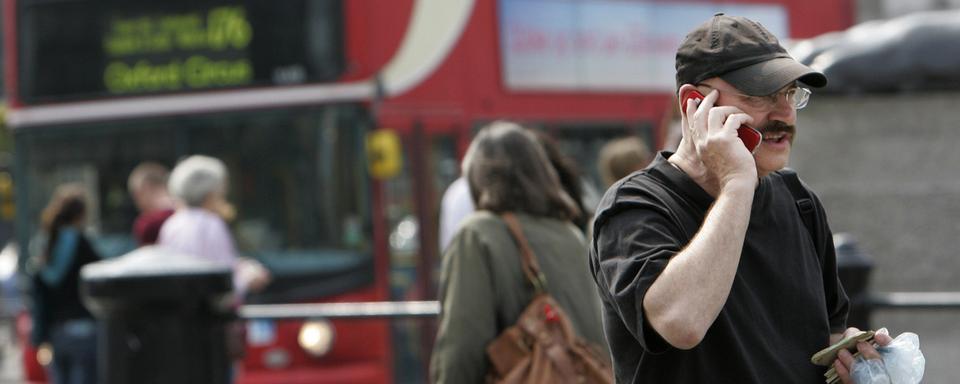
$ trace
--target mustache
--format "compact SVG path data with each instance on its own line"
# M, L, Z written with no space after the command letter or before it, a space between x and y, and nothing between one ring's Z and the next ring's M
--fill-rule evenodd
M768 122L768 123L761 127L760 132L763 133L777 133L782 132L789 133L795 135L796 131L796 127L781 121L772 120Z

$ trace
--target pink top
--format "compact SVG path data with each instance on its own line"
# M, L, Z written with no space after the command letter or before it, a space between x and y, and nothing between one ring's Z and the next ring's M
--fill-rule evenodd
M232 236L225 222L216 214L200 208L183 208L178 210L164 222L156 245L184 254L211 261L228 265L235 269L237 265L237 255ZM234 288L241 298L245 290L245 285L238 281L238 275L235 270L233 280Z

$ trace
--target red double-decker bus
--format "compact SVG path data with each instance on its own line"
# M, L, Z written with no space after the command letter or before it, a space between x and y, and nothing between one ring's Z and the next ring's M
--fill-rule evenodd
M672 2L609 0L174 0L5 0L3 9L7 121L15 137L16 239L26 245L37 230L39 212L55 185L65 181L83 182L95 200L90 217L100 251L110 257L133 249L130 228L136 211L126 192L126 175L145 159L173 165L181 156L200 153L222 158L231 173L229 196L240 212L232 226L240 251L266 264L275 278L267 290L248 298L248 303L330 302L434 299L438 256L436 221L440 193L458 174L458 162L474 130L492 119L509 118L549 132L581 166L588 183L602 189L594 160L600 146L615 136L639 136L655 147L663 143L662 119L673 103L673 52L683 34L718 10L757 18L779 35L800 38L850 26L852 2L823 0ZM255 321L248 322L248 352L237 380L243 383L374 383L423 381L433 333L418 320ZM28 351L28 373L39 373Z

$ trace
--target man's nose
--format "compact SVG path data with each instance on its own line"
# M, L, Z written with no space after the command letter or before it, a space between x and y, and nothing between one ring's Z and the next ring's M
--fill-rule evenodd
M781 95L778 95L775 102L774 102L769 106L768 119L771 120L779 120L792 125L795 123L796 115L797 110L794 105Z

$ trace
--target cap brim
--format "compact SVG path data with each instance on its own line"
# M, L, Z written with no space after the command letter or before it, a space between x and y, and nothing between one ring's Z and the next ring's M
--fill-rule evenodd
M817 88L825 86L827 82L825 75L789 57L781 57L744 67L719 76L724 80L746 94L757 96L762 96L771 94L793 82L799 81L809 86Z

